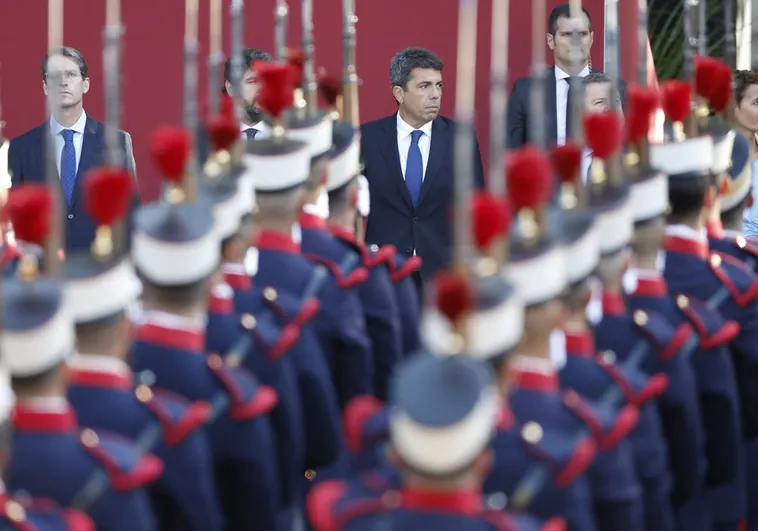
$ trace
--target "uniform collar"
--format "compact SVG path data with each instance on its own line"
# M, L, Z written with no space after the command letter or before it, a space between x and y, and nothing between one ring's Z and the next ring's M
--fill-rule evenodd
M255 246L260 250L264 250L264 249L293 254L300 254L300 245L294 242L291 235L270 231L261 231L258 236Z
M230 263L224 263L222 269L226 283L235 290L248 290L253 287L253 283L245 268L244 264Z
M228 314L233 312L234 298L234 291L230 284L225 282L214 285L209 296L208 307L209 313L222 314Z
M401 491L403 508L410 510L425 510L439 512L472 515L480 513L483 509L482 496L480 490L465 490L445 492L434 491L411 487L404 487Z
M708 255L708 243L705 231L699 231L684 225L670 225L665 228L664 249L668 252L672 252L686 254L699 257L704 260Z
M16 405L11 414L11 420L13 425L17 430L27 432L60 433L67 433L77 430L77 420L73 410L64 398L57 398L53 400L43 399L36 399L26 400Z
M50 119L50 130L52 135L55 136L61 133L61 131L68 129L74 131L80 135L84 133L87 120L87 114L83 109L81 114L77 121L70 127L65 127L58 122L51 114Z
M555 76L557 81L565 79L571 77L569 74L556 65L554 66ZM578 75L577 77L584 77L588 76L590 72L589 65L586 65Z
M564 331L566 340L566 350L568 355L584 357L594 357L595 351L594 339L590 330L586 330L580 332Z
M75 385L121 389L132 389L133 381L131 368L122 360L108 356L84 354L77 354L68 364L70 371L70 384Z
M663 276L660 272L653 270L631 269L627 272L634 276L634 287L630 290L629 294L633 296L664 297L668 292L667 285Z
M621 293L608 292L604 291L602 295L602 301L603 315L614 316L622 315L626 310L625 302Z
M155 311L142 312L136 333L136 339L141 342L168 347L173 349L199 352L203 352L205 347L205 323L189 317Z
M309 212L307 207L313 206L311 205L305 205L298 221L302 229L311 229L326 230L327 228L326 220L314 212Z
M411 136L411 133L417 129L413 127L401 118L399 111L396 116L397 116L397 130L399 138L405 138ZM431 137L432 131L432 127L433 121L430 121L425 124L421 126L418 130L422 131L427 137Z
M550 392L557 390L559 386L559 382L557 373L554 368L551 360L521 355L517 355L514 359L509 370L509 375L512 387L535 391Z

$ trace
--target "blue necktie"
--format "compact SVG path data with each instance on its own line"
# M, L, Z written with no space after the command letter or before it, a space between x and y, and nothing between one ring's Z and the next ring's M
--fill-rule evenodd
M249 141L253 140L258 132L258 130L254 128L248 128L244 130L244 132L246 136L246 140Z
M421 130L414 130L411 134L411 144L408 151L405 178L406 185L414 208L416 207L419 199L423 178L423 165L421 152L419 146L420 137L424 134Z
M60 132L65 142L61 155L60 172L61 185L67 204L70 204L73 196L76 180L76 152L73 140L75 131L66 129Z

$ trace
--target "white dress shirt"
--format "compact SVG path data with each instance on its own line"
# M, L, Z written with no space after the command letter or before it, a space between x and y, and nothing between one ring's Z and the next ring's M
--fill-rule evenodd
M404 179L406 171L408 154L412 139L411 134L415 129L401 118L398 111L397 118L397 140L402 174ZM420 137L418 145L421 152L423 169L422 178L424 178L428 164L431 143L432 125L431 121L423 125L420 129L424 134Z
M565 79L571 76L556 65L555 67L556 89L557 135L557 145L564 145L566 142L566 115L568 99L569 85ZM585 68L579 73L578 77L584 77L590 74L589 66L585 66Z
M265 132L267 129L265 122L261 121L251 126L240 122L240 128L241 136L242 140L246 140L247 138L245 131L251 128L258 130L264 136L260 137L256 136L256 138L262 138L265 137Z
M76 158L76 170L78 171L82 150L83 142L83 137L87 119L87 114L83 110L78 120L70 127L65 127L58 123L52 115L50 118L50 130L54 142L56 153L56 161L59 178L61 174L61 163L62 151L66 141L61 133L64 129L70 129L74 131L73 140Z
M593 152L586 148L582 150L581 167L581 178L583 183L587 183L588 179L589 170L592 162L592 158Z

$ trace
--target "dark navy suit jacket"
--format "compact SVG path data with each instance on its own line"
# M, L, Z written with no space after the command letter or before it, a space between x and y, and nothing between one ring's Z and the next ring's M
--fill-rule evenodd
M507 118L507 147L517 149L523 145L531 142L531 134L530 130L531 124L531 87L533 80L532 76L528 76L515 81L511 94L508 99ZM553 146L557 140L557 111L555 66L549 66L545 81L544 91L545 103L544 107L545 137L548 146ZM618 84L622 106L626 106L626 89L627 83L619 79ZM599 72L598 70L590 69L591 73Z
M454 135L456 124L452 120L440 116L432 122L431 144L429 158L417 206L413 207L402 172L397 142L397 114L361 125L361 152L370 189L371 207L367 224L366 243L382 246L390 244L396 247L399 253L408 257L413 255L413 249L423 260L421 276L425 279L449 263L452 234L451 216L454 199L453 156ZM481 189L484 185L484 181L478 141L472 147L475 151L475 186Z
M87 116L77 174L75 190L71 203L65 206L65 249L67 253L79 250L88 250L94 238L96 225L85 209L82 194L82 185L83 177L90 170L96 168L105 162L105 125ZM9 149L9 166L13 188L26 184L46 182L46 143L51 137L48 119L43 124L12 140ZM125 155L126 169L136 178L136 169L130 135L123 131L119 131ZM129 244L130 222L128 222L124 233L126 246ZM134 205L138 204L138 196L135 192Z

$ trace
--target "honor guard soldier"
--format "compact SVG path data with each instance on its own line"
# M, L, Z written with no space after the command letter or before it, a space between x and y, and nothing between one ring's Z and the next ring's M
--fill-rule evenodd
M165 201L142 206L135 216L132 252L135 268L143 284L143 312L137 323L131 365L141 380L177 393L190 400L208 401L213 407L207 428L213 453L217 487L228 529L250 529L258 526L276 530L280 508L274 436L268 415L279 401L275 390L259 383L252 373L227 366L221 355L205 354L205 321L211 278L219 267L220 239L213 222L210 204L204 201L191 201L188 190L192 189L191 177L184 174L190 143L185 130L168 127L157 131L153 139L153 148L160 168L168 180Z
M709 471L706 477L708 505L715 525L725 528L734 528L746 513L744 451L742 443L743 421L754 419L755 402L746 402L755 388L752 353L756 347L755 338L751 339L751 321L756 318L747 312L756 305L750 292L754 281L752 273L741 264L736 265L719 254L710 252L703 220L709 217L711 205L716 201L717 189L713 177L714 169L720 175L728 165L733 134L726 133L717 139L708 134L686 138L681 135L683 121L689 118L691 123L698 118L690 115L690 86L682 82L670 81L663 85L663 107L668 119L675 124L676 141L650 146L650 165L668 174L670 211L664 239L665 260L664 277L670 290L677 295L677 304L688 312L695 298L718 310L725 319L733 319L741 331L730 344L733 365L699 378L700 386L708 385L726 393L731 382L736 382L739 394L735 396L709 394L701 397L701 409L707 435L706 449L711 445L710 426L714 428L713 437L723 452L731 450L729 454L709 455ZM701 336L719 337L716 333L730 335L735 324L725 325L715 319L693 325L698 329L706 329ZM700 508L690 505L694 511Z
M257 234L255 246L259 252L255 282L293 295L303 300L318 296L321 309L314 321L315 329L332 373L340 407L352 397L372 391L373 371L370 344L366 334L365 319L356 298L341 289L325 267L312 264L301 252L300 244L293 240L293 230L299 216L304 186L311 173L311 152L307 143L286 137L281 114L293 101L290 65L257 64L258 73L263 85L259 99L261 105L276 124L272 129L272 137L248 143L246 156L254 174L258 209L254 221ZM327 141L331 147L331 133Z
M360 529L382 526L395 530L428 529L450 530L469 529L493 530L508 529L539 529L538 525L520 527L507 515L500 510L487 510L479 488L492 459L488 449L497 420L499 408L497 392L487 368L476 361L462 356L439 357L420 353L401 364L390 391L392 444L389 457L398 467L402 479L399 488L390 490L362 488L354 495L348 483L333 481L320 484L312 492L307 503L307 512L316 531ZM561 529L561 522L550 523Z
M202 428L210 415L210 405L206 402L189 403L178 395L144 385L135 386L127 359L131 345L130 324L125 312L138 296L139 282L129 261L114 244L111 235L114 226L121 222L128 203L133 180L126 172L100 167L85 177L84 190L85 206L99 227L91 254L79 253L69 255L65 263L65 299L76 326L77 355L69 364L70 371L68 397L81 423L95 429L102 429L140 442L142 450L153 451L164 463L164 472L150 491L160 530L218 530L223 528L221 512L217 499L212 455L207 435ZM149 448L145 448L146 438L151 438ZM160 436L151 439L156 429Z
M156 456L143 453L131 443L106 433L80 427L75 413L67 400L64 366L74 349L74 322L66 309L62 287L53 279L40 276L35 257L23 256L19 265L19 279L4 280L2 285L3 327L0 346L16 397L16 405L12 414L14 455L7 472L9 493L24 493L49 499L64 506L71 506L93 476L101 476L104 484L103 492L88 510L99 530L157 530L156 523L145 488L154 482L163 471L163 464ZM47 237L52 201L50 193L45 187L27 186L14 191L6 208L19 238L41 246Z

